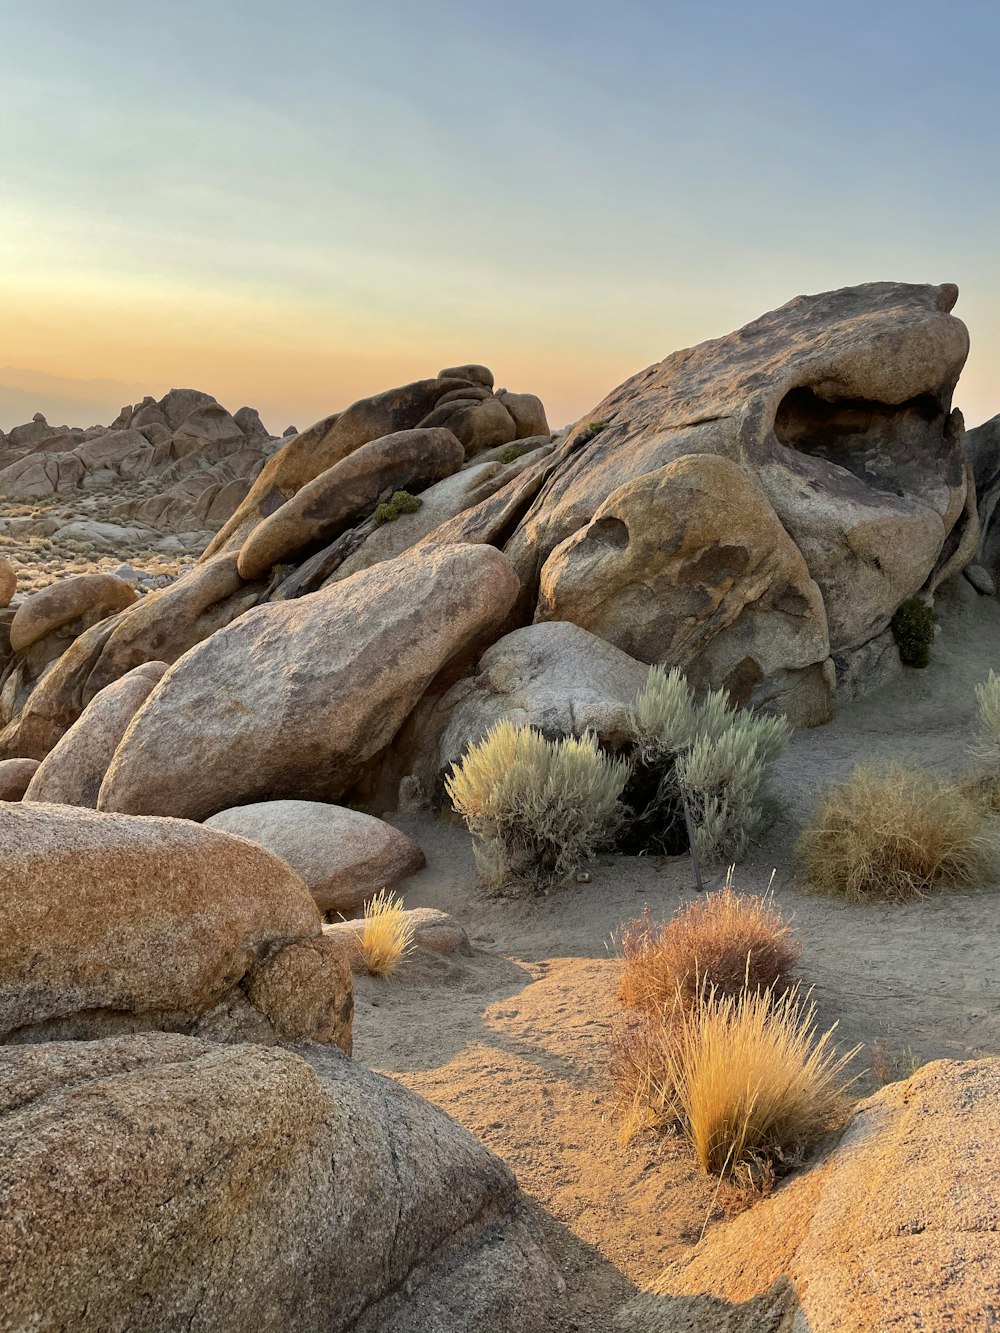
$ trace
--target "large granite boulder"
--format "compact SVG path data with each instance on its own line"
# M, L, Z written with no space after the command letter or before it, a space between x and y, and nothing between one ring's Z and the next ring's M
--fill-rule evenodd
M523 613L580 620L647 661L684 661L713 684L730 686L735 697L786 709L796 721L819 721L832 710L833 660L844 661L883 631L900 602L961 569L976 551L977 527L969 467L961 447L961 416L951 410L952 393L968 351L968 331L951 313L957 288L876 283L794 300L732 334L677 353L634 376L603 400L565 439L548 480L505 547L522 581ZM739 471L752 504L731 540L706 499L689 521L683 511L695 487L734 484ZM654 530L659 534L655 588L636 586L634 564L652 552L650 536L636 526L635 513L646 502L655 503ZM705 544L703 560L683 549L699 537ZM712 471L705 454L729 463Z
M449 430L438 428L396 432L365 444L314 479L255 527L241 548L238 565L241 576L249 580L265 574L273 566L326 544L357 518L371 514L383 494L401 490L415 494L458 471L465 459L463 447Z
M444 371L436 378L414 382L356 402L343 411L327 417L292 438L267 462L240 508L206 548L203 559L224 551L238 551L258 523L277 510L303 487L362 446L388 435L426 424L425 419L445 394L473 383L466 375L470 368L458 368L454 371Z
M257 845L185 821L137 818L63 806L19 803L0 806L0 916L0 1042L91 1038L146 1029L164 1029L261 1042L304 1038L350 1046L354 990L338 952L322 940L320 915L304 883L286 864ZM282 974L294 973L296 986L282 985Z
M383 888L393 888L426 865L424 854L412 840L391 825L364 812L322 802L295 800L257 802L223 811L204 821L204 826L242 837L261 845L285 861L302 878L322 912L354 913Z
M842 1140L827 1156L736 1219L715 1228L703 1242L665 1272L651 1295L638 1298L622 1309L613 1326L622 1333L764 1333L803 1329L813 1333L867 1333L871 1330L987 1329L1000 1305L1000 1237L992 1163L1000 1122L1000 1061L991 1059L968 1063L941 1061L926 1066L906 1082L892 1084L860 1105Z
M132 718L168 668L166 662L148 662L136 667L100 691L91 701L80 716L38 766L23 797L24 801L72 805L96 809L101 784L117 748Z
M505 558L490 546L425 545L304 598L257 607L198 645L173 666L132 720L105 778L99 800L100 809L204 819L220 810L255 800L281 798L335 800L346 792L390 742L438 673L452 661L474 651L497 630L517 595L517 581Z
M72 1044L56 1043L0 1051L0 1329L106 1331L249 1330L262 1333L537 1333L559 1326L562 1280L543 1246L537 1222L508 1169L469 1133L404 1087L315 1046L296 1050L210 1044L169 1033Z
M534 727L550 738L594 732L605 747L613 751L624 747L630 736L630 713L636 697L646 681L649 668L606 641L570 622L547 622L518 629L500 639L482 655L473 674L462 677L439 699L430 699L417 712L412 743L414 773L428 793L439 794L443 777L468 749L501 720Z

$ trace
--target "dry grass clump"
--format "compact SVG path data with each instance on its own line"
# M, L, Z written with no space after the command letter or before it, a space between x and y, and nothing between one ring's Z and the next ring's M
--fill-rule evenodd
M619 995L624 1006L655 1010L677 1003L689 1009L710 991L720 997L733 996L743 990L781 992L788 988L801 950L788 924L774 907L769 896L737 895L728 877L724 888L679 908L665 924L653 924L648 911L622 929L621 940L623 963Z
M776 998L769 990L724 996L711 993L690 1012L675 1011L670 1019L649 1027L649 1060L644 1084L636 1088L631 1130L658 1123L675 1123L690 1142L704 1171L722 1176L768 1164L790 1164L843 1117L847 1107L842 1074L860 1047L838 1056L833 1043L835 1028L816 1034L814 1005L793 989Z
M675 1127L689 1140L704 1171L731 1178L755 1192L774 1178L775 1169L787 1167L842 1117L847 1104L841 1075L858 1048L839 1056L834 1047L834 1028L817 1035L814 1004L802 997L792 977L800 947L768 895L739 897L728 879L725 888L681 909L663 926L652 926L647 913L624 930L620 997L626 1009L613 1033L616 1068L624 1102L623 1142L645 1129Z
M365 905L363 929L360 936L359 951L367 971L372 975L384 977L392 973L402 959L414 949L414 927L405 917L402 897L383 889Z
M859 766L848 780L834 787L820 804L799 843L799 853L807 876L818 889L854 901L885 899L901 902L938 891L979 885L993 876L997 868L997 839L988 826L987 814L954 783L899 763Z
M619 798L627 778L627 765L605 757L592 735L550 741L529 727L520 727L505 719L494 726L483 740L471 746L444 783L448 796L479 842L474 851L482 879L490 887L510 894L542 892L568 879L613 833L620 815Z

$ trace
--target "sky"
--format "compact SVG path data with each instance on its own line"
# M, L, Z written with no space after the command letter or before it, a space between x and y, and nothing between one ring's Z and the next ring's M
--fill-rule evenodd
M501 386L542 396L553 428L578 418L624 378L677 349L729 331L795 295L872 280L956 282L974 348L955 399L971 426L1000 411L1000 4L941 1L579 0L281 0L0 0L0 429L43 410L54 424L107 422L124 402L184 385L209 391L228 407L256 406L272 431L306 424L360 397L465 361L489 364Z

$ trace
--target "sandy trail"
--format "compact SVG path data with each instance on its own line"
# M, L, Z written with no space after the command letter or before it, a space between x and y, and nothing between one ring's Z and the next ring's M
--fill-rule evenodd
M680 1248L695 1242L707 1218L720 1216L713 1185L700 1176L681 1144L651 1139L624 1149L618 1143L607 1051L617 973L612 936L646 905L663 917L694 896L688 860L604 857L594 866L593 880L533 904L490 902L477 889L469 839L463 828L420 813L393 819L424 847L429 865L406 886L407 905L447 909L466 927L477 952L473 958L412 960L389 983L360 979L355 1026L356 1058L399 1079L455 1116L511 1165L524 1189L537 1201L566 1270L572 1313L567 1328L597 1329L636 1286L645 1286ZM775 770L776 821L735 880L741 891L764 891L775 869L775 903L793 919L803 947L802 978L813 988L823 1026L838 1021L840 1042L868 1047L857 1063L861 1093L876 1086L869 1062L872 1043L886 1043L890 1068L902 1075L912 1061L1000 1053L1000 899L993 886L900 906L856 906L824 899L807 892L795 876L794 842L821 789L877 755L906 754L938 772L955 773L965 767L975 719L974 687L1000 659L1000 606L957 581L938 605L941 630L927 671L907 671L891 685L855 704L827 727L798 734Z

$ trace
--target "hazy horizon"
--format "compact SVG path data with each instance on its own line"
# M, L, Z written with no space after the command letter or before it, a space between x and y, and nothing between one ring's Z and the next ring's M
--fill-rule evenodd
M626 377L678 349L727 332L798 295L873 280L958 283L973 350L955 399L972 426L1000 411L1000 199L995 128L1000 101L992 71L1000 11L978 3L842 4L834 14L767 0L751 9L736 3L507 3L481 8L434 0L413 11L379 0L362 7L302 0L291 11L269 0L218 0L141 10L120 0L41 0L0 16L0 36L11 55L0 89L4 206L0 220L0 428L42 411L56 424L106 424L125 402L184 385L209 391L231 410L253 405L273 432L304 425L363 396L470 359L491 365L499 384L541 395L554 428L579 417Z

